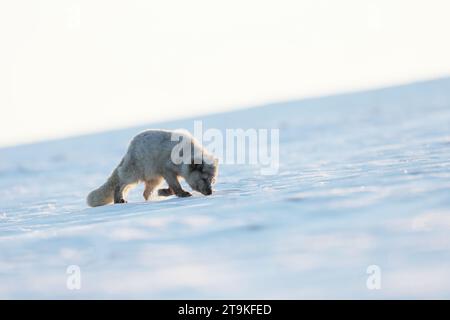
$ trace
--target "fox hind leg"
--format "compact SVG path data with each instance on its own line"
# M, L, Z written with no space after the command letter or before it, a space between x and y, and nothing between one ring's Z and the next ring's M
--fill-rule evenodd
M114 203L127 203L126 198L129 190L137 184L138 184L140 180L141 174L136 166L136 162L135 162L130 155L126 155L120 164L117 169L118 173L118 182L114 190Z
M124 198L124 192L127 185L122 184L122 185L117 185L114 191L114 203L116 204L123 203L127 203L127 202Z
M131 182L133 183L124 183L117 186L114 191L114 203L117 204L123 203L127 203L126 199L127 193L128 195L129 190L137 184L136 182Z

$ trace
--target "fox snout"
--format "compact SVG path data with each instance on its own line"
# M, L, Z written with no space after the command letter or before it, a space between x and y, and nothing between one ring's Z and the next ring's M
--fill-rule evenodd
M201 192L205 195L211 195L212 193L212 188L207 188Z

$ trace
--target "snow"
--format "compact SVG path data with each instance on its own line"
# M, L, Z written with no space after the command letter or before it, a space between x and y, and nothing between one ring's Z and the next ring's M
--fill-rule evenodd
M287 102L195 118L202 121L205 128L280 128L280 170L278 175L262 176L258 166L222 165L215 194L207 198L197 193L191 198L156 199L150 202L143 202L141 185L130 193L129 204L89 208L84 204L87 193L101 184L120 160L130 139L145 127L134 128L0 149L0 298L146 298L171 299L262 298L266 299L333 298L450 298L450 77L435 80L388 88ZM66 268L77 264L81 271L81 290L68 290ZM381 290L369 290L366 285L370 264L381 268ZM149 124L148 128L185 128L192 131L194 118L165 123Z

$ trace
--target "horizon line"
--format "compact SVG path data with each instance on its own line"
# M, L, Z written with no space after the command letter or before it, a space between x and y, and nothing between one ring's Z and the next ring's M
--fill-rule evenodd
M138 123L128 126L113 128L101 131L93 131L76 134L70 134L66 136L60 136L53 138L45 138L27 142L20 142L16 144L10 144L0 145L0 150L5 150L18 147L23 147L31 145L61 141L61 140L81 138L100 134L104 134L117 132L134 128L140 128L149 125L163 124L185 120L194 120L198 117L206 117L237 112L271 106L293 103L298 103L307 101L339 97L356 94L372 93L392 89L399 89L405 87L443 81L450 80L450 74L442 75L442 76L412 80L405 82L401 82L385 85L354 89L334 91L322 94L314 94L307 96L289 99L285 99L276 101L269 101L265 103L261 103L254 105L246 105L234 107L227 111L222 110L215 112L209 112L191 116L186 116L163 119L159 121Z

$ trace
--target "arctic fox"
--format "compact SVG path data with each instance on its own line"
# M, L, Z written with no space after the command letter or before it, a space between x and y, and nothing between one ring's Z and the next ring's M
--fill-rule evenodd
M132 139L127 152L118 166L114 170L108 180L100 187L89 194L87 198L88 205L93 207L105 205L111 203L126 203L126 196L130 188L141 182L145 183L144 199L148 200L153 191L165 180L169 188L159 190L158 195L163 196L176 195L180 197L190 197L190 193L182 189L177 178L182 177L192 189L206 195L212 195L212 186L215 182L218 171L218 161L187 132L162 130L148 130L139 134ZM179 138L173 140L174 136ZM185 157L189 151L188 158ZM183 156L183 161L179 158Z

